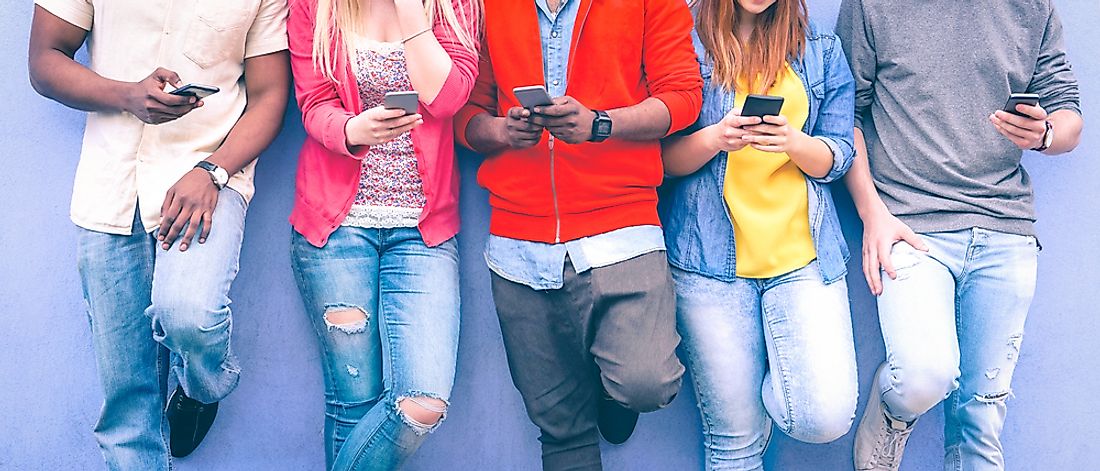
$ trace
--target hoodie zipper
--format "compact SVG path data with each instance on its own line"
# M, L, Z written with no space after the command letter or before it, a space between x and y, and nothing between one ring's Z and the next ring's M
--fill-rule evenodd
M561 239L561 223L558 196L556 185L555 160L555 150L554 152L555 137L549 133L548 141L550 160L550 179L554 213L555 219L555 244L560 243Z
M552 134L548 134L548 142L550 161L550 179L555 221L555 244L561 243L561 221L559 204L556 183L555 160L555 152L554 148L556 139ZM567 66L567 84L571 77L572 65L576 52L576 44L570 44L570 57ZM581 18L578 28L582 33L589 11L585 10L584 14ZM580 34L576 37L579 41Z

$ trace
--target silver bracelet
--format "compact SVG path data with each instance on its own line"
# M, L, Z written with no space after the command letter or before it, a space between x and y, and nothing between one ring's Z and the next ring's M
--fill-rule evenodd
M428 32L432 31L432 27L429 27L408 37L402 40L401 43L404 44Z

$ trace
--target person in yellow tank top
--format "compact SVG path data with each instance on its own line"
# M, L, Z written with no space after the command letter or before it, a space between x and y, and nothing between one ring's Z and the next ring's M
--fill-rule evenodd
M703 424L706 469L760 470L774 422L782 432L802 442L826 443L847 433L855 416L858 384L844 266L848 256L827 183L843 176L854 158L851 127L854 111L854 83L836 36L816 30L808 20L804 0L697 0L692 3L696 20L695 43L704 82L703 110L695 127L664 140L663 153L665 172L671 177L662 203L669 259L677 293L677 319L684 362L691 371ZM739 115L748 94L767 94L785 98L780 115L760 118ZM821 469L839 467L841 463L817 463Z

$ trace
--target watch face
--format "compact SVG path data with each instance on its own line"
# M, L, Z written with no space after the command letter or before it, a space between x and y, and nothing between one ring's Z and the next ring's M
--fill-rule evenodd
M602 120L598 123L597 130L598 134L602 136L606 136L610 135L611 131L611 122Z
M218 166L214 173L217 180L220 186L225 186L228 182L229 176L226 170Z

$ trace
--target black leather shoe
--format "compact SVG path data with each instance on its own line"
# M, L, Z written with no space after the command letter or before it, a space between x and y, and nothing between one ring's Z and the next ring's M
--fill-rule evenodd
M167 415L170 431L170 449L172 457L181 458L187 456L193 452L206 436L214 421L218 410L218 403L206 404L187 397L181 387L177 387L171 396L168 404Z
M599 401L598 410L598 429L605 440L616 445L621 444L628 440L634 431L639 417L638 413L625 407L616 401L606 396Z

